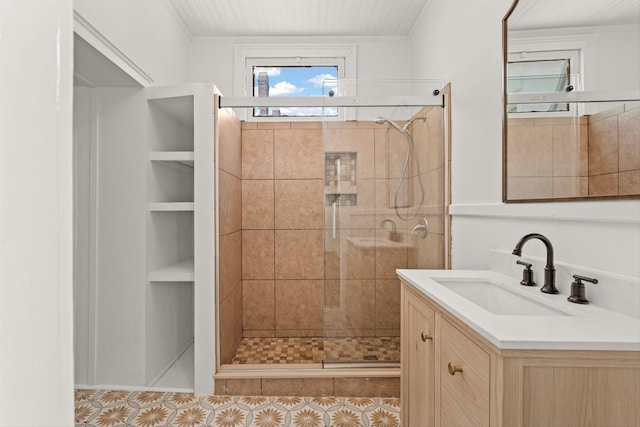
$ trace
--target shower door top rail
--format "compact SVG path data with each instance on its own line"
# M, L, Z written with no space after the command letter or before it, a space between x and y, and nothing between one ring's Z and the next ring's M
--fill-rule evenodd
M396 96L325 96L263 97L231 97L221 96L219 102L220 108L245 108L268 107L411 107L434 106L444 106L444 98L442 94L436 95L418 95Z

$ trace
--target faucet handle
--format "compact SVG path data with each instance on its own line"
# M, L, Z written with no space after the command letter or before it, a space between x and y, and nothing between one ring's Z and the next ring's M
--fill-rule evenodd
M572 275L575 280L571 285L571 295L566 299L569 301L574 303L583 304L588 304L589 302L586 298L584 285L581 281L586 281L595 284L599 283L597 279L579 275Z
M523 271L523 276L522 281L519 283L524 286L536 286L536 284L534 280L533 279L533 270L531 270L532 264L519 260L516 261L517 264L525 266L525 268Z

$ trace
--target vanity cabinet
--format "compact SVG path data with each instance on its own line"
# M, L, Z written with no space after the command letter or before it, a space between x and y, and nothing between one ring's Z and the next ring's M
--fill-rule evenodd
M403 427L454 426L524 427L529 426L640 426L640 351L509 350L496 347L455 316L407 283L402 282L401 356L401 414Z
M401 366L411 366L411 375L402 375L401 396L412 396L412 398L403 400L403 426L409 426L409 420L421 420L423 427L434 427L434 373L435 363L433 338L435 327L435 311L413 292L406 292L403 288L402 295L402 310L403 322L402 327L405 332L401 340Z

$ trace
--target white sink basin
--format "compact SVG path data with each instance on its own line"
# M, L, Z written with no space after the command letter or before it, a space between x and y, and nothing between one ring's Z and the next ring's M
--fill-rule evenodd
M493 314L515 316L519 315L524 316L565 316L568 314L537 302L523 296L517 294L503 287L489 281L483 278L473 279L443 278L434 278L434 280L443 286Z

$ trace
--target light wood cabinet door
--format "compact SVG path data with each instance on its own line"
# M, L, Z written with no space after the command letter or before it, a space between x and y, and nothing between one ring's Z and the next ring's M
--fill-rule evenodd
M434 368L435 364L434 353L434 310L424 303L411 292L403 292L403 330L401 355L402 359L402 410L403 426L430 427L434 426Z
M441 319L439 339L440 346L439 371L440 386L439 425L449 427L476 427L489 426L490 390L490 356L445 319Z

